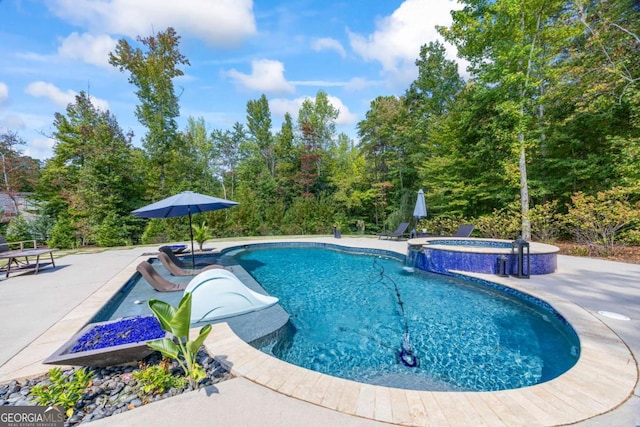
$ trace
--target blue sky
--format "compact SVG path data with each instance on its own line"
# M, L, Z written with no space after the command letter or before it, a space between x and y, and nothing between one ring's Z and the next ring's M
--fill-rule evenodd
M456 2L448 0L309 0L289 1L255 0L45 0L0 0L0 130L17 132L27 143L23 153L38 159L51 158L54 112L63 112L79 91L89 92L96 106L109 109L125 131L133 130L136 146L145 132L133 114L136 103L135 87L128 83L127 76L108 64L107 59L119 39L126 38L137 48L136 36L144 37L173 26L181 37L180 50L192 63L175 82L181 105L180 129L184 128L188 116L204 118L208 129L230 129L235 122L246 123L246 102L266 94L273 117L274 131L278 130L283 116L288 111L295 119L301 102L321 90L327 92L333 105L340 110L338 130L356 138L356 123L363 119L371 101L379 95L401 95L418 74L414 63L421 45L439 38L434 25L450 25L450 9L461 7ZM450 47L450 59L455 59L455 51Z

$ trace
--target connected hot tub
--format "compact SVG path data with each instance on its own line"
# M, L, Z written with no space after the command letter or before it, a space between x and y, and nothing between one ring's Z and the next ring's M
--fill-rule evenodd
M517 247L512 241L506 240L494 239L439 237L426 238L410 239L408 245L407 264L412 267L427 271L443 274L449 274L452 270L481 273L496 274L500 273L509 274L516 274L519 261L523 272L533 275L537 275L553 273L557 267L557 255L559 248L552 245L528 241L526 250Z

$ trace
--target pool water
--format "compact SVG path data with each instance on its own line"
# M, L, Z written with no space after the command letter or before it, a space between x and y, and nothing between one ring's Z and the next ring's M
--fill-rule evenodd
M280 305L290 314L290 325L271 337L251 344L282 360L322 373L366 383L417 390L484 391L519 388L550 380L565 372L577 362L580 343L573 329L555 313L538 304L483 286L452 277L428 273L407 273L399 260L374 255L358 254L313 247L246 249L234 255L239 263L272 295L280 298ZM398 359L403 334L407 329L419 366L405 367Z

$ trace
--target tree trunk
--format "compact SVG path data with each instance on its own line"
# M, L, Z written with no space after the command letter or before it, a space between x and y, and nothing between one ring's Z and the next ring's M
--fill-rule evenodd
M529 241L531 238L531 225L529 215L529 198L527 176L526 155L524 139L524 134L521 132L518 137L520 144L520 157L519 161L520 179L521 207L521 215L522 239Z

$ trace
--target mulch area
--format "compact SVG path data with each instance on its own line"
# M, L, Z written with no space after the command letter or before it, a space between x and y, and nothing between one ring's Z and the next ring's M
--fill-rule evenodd
M590 253L588 246L569 242L554 242L553 245L560 247L560 254L566 255L591 257L613 261L635 264L640 264L640 246L630 246L620 245L616 246L614 254L606 257L595 255L597 254Z

